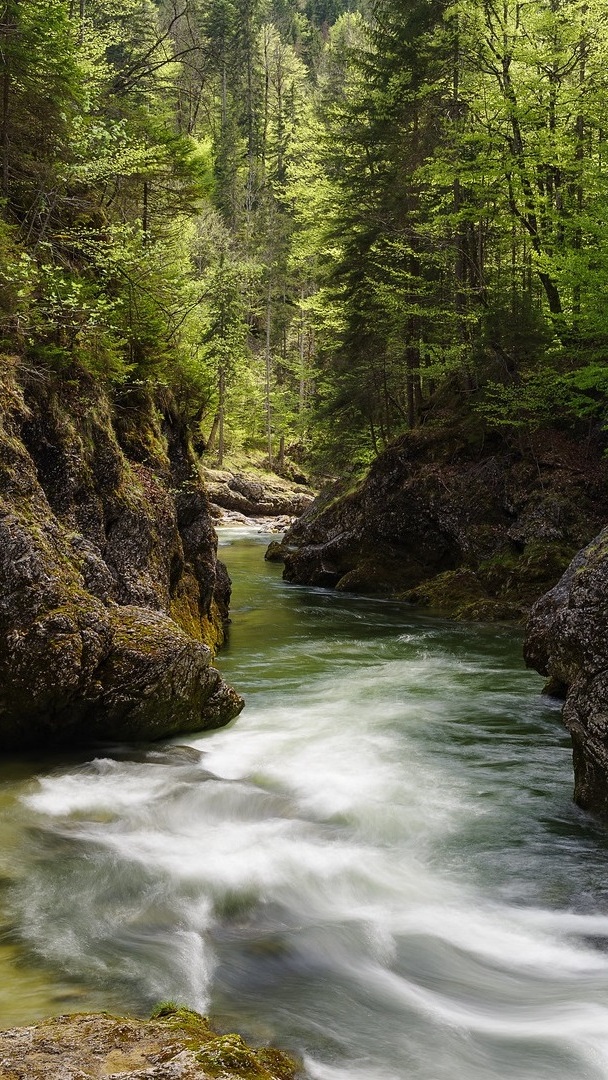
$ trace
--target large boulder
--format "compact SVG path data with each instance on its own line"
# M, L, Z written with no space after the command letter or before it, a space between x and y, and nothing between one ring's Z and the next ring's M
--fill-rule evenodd
M572 736L575 783L575 801L584 808L608 818L608 527L584 549L578 553L556 586L540 599L532 609L528 622L524 654L527 664L549 678L547 691L564 697L563 719Z
M598 446L579 446L574 440L558 432L539 433L528 446L508 445L502 438L481 442L478 435L453 425L410 432L381 454L361 481L340 482L322 494L287 533L281 545L273 544L267 558L285 561L285 580L357 592L391 595L462 618L521 618L541 593L558 579L576 550L594 534L608 516L608 466Z
M286 1053L273 1048L252 1049L236 1034L218 1035L209 1025L206 1019L187 1009L168 1005L158 1009L150 1021L100 1014L81 1014L56 1017L32 1026L0 1031L0 1080L170 1080L254 1080L295 1080L297 1065Z
M205 468L204 473L207 491L213 507L222 510L240 514L247 518L297 517L307 510L313 501L314 496L310 489L301 484L288 481L276 475L262 474L257 475L225 470Z
M242 709L242 701L212 667L213 651L222 643L230 588L226 572L216 557L216 542L205 493L182 426L170 398L155 400L140 389L113 403L95 381L81 374L60 382L49 378L31 382L21 374L18 362L7 363L0 375L0 748L17 749L33 745L109 739L150 739L227 723Z

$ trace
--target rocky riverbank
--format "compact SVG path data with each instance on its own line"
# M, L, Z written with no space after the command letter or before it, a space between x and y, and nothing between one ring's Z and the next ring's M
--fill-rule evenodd
M230 590L227 573L216 557L216 540L204 487L184 429L169 394L136 387L110 398L90 376L75 371L62 378L26 371L20 362L4 359L0 380L0 747L7 749L108 739L153 739L185 731L222 725L239 713L243 703L212 665L213 652L223 640Z
M379 457L363 480L327 489L287 533L282 544L272 544L266 557L284 561L286 580L349 591L392 596L436 610L452 617L476 619L521 619L537 598L557 581L574 554L608 519L608 464L593 441L583 444L557 431L535 433L524 445L508 445L503 439L485 440L456 426L422 429L405 435Z
M0 1080L137 1080L285 1080L295 1080L297 1066L285 1053L271 1048L252 1050L237 1034L219 1035L212 1030L206 1019L191 1011L170 1006L161 1009L148 1021L107 1015L83 1014L57 1017L33 1026L0 1032Z
M528 622L525 649L526 663L548 677L547 691L564 698L563 719L572 736L575 783L574 799L580 806L608 818L608 529L604 529L586 548L579 552L555 587L540 599L533 608Z
M212 515L216 521L225 524L260 524L274 531L283 531L291 525L293 520L309 509L314 500L315 494L307 484L287 480L275 474L246 472L238 470L214 469L205 466L203 471Z

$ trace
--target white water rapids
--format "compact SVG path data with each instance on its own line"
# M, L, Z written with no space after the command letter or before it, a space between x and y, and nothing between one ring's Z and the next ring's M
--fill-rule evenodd
M145 1011L168 998L211 1013L224 1025L260 1041L274 1041L302 1054L311 1078L332 1080L608 1080L608 858L605 832L571 805L571 754L555 707L539 697L541 679L521 667L519 640L511 629L459 626L416 616L398 605L285 586L274 566L264 566L261 541L224 534L225 553L235 584L233 643L219 665L247 699L247 709L232 728L145 752L111 748L86 761L44 770L19 789L16 856L23 868L7 899L22 957L108 1001L108 1007Z

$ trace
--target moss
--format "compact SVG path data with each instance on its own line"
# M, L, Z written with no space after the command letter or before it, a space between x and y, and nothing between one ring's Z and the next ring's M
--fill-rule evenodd
M577 550L575 546L561 543L537 541L539 542L531 542L526 545L518 571L523 580L533 582L556 581L564 572L574 556Z
M169 609L170 616L175 622L184 632L195 640L208 644L204 637L203 628L198 614L198 610L194 611L190 599L186 596L182 596L174 599L170 602Z
M269 1047L260 1049L255 1052L259 1063L271 1073L272 1080L293 1080L294 1072L298 1071L297 1064L290 1056L273 1048Z
M333 510L340 508L360 492L364 482L364 476L362 472L351 476L347 479L340 480L321 490L306 512L307 525L313 525L319 518L323 518ZM296 529L298 524L296 521Z
M465 621L492 622L508 622L519 621L525 616L525 609L520 603L504 601L491 598L480 598L464 604L456 609L453 613L453 617L458 620Z
M186 1038L188 1047L198 1049L202 1043L218 1038L210 1027L207 1019L188 1007L179 1005L173 1002L163 1002L157 1006L151 1015L151 1021L161 1021L168 1029L177 1033Z
M35 1080L57 1080L64 1076L98 1077L111 1075L167 1077L171 1076L198 1077L220 1077L224 1080L294 1080L297 1066L286 1054L274 1049L252 1050L236 1035L217 1036L205 1018L185 1007L165 1003L156 1010L149 1021L111 1015L107 1013L66 1015L41 1022L33 1027L0 1032L0 1056L5 1076L27 1076Z
M224 644L226 637L226 629L224 619L216 601L212 600L211 605L210 614L201 621L201 641L210 648L213 654Z
M473 571L466 569L459 569L444 572L424 582L414 589L402 594L401 598L413 603L431 607L438 610L455 612L465 605L470 603L474 600L486 599L487 595L478 577Z
M207 1019L190 1009L171 1002L160 1003L152 1014L151 1020L158 1020L166 1024L169 1029L186 1038L188 1048L196 1051L196 1060L210 1076L232 1076L250 1080L292 1080L298 1066L287 1054L274 1048L251 1049L238 1034L217 1035L209 1026Z
M280 1051L253 1051L244 1042L239 1035L229 1034L219 1037L196 1054L197 1060L211 1077L235 1076L247 1080L275 1080L280 1077L289 1080L294 1076L295 1063Z
M520 596L527 602L529 592L533 596L552 586L562 575L575 553L575 549L570 545L544 541L532 541L525 545L523 552L507 549L482 562L478 570L478 576L489 594L496 597L505 597L511 594Z
M114 650L124 649L153 657L157 656L162 645L162 640L159 635L158 625L146 623L142 618L134 617L123 608L118 608L117 617L113 620L114 626Z

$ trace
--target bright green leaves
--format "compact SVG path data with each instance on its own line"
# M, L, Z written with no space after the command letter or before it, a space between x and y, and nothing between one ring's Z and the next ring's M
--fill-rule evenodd
M606 104L608 27L603 6L597 2L541 0L533 4L466 0L453 4L378 1L366 44L343 51L344 62L330 73L322 116L325 130L315 157L322 176L311 191L297 194L307 243L316 238L323 291L339 313L333 340L328 337L327 404L379 446L406 425L413 426L440 402L450 399L463 409L483 394L482 412L487 424L517 426L518 411L526 425L604 413L608 337L605 298L608 207L602 103ZM325 218L322 226L310 219L315 196Z
M4 102L0 111L5 225L0 235L0 318L3 341L44 368L78 362L105 379L168 380L221 459L230 445L264 444L272 461L292 442L323 466L366 459L403 430L451 408L476 408L484 423L499 427L603 417L607 398L608 187L604 112L608 93L608 25L601 0L505 0L499 5L483 0L381 0L353 5L342 0L81 0L6 0L0 20Z
M78 109L81 85L74 49L72 30L65 4L57 0L7 0L0 15L0 51L2 67L2 100L0 112L0 137L2 157L2 193L17 220L27 219L27 232L40 228L48 212L51 193L56 185L56 171L60 162L70 155L70 122Z

